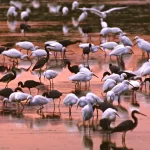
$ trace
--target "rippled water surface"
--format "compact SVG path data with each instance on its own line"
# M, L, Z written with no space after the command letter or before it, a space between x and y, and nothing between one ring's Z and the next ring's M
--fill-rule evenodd
M138 115L139 122L137 127L132 131L127 133L126 140L126 148L122 143L122 133L113 134L110 138L103 134L98 124L103 112L99 112L99 119L94 118L93 124L91 121L91 129L87 128L83 129L82 117L80 108L76 109L76 106L72 108L72 115L73 119L69 121L68 112L68 108L63 105L63 101L61 101L60 111L56 106L56 113L54 118L50 117L53 111L53 103L49 103L44 109L45 114L49 117L44 119L37 115L36 112L37 107L26 106L23 115L19 116L8 114L0 114L0 149L24 150L28 149L39 150L46 150L50 149L55 150L63 150L68 149L77 150L81 149L94 150L123 149L136 150L149 149L150 145L150 118L150 98L148 86L147 88L137 92L137 101L133 103L131 92L129 92L121 97L121 106L118 107L120 117L118 117L114 125L114 126L122 121L130 118L131 110L136 109L148 116L146 117ZM72 23L72 18L77 19L81 13L81 10L71 11L67 16L63 16L61 13L55 14L50 13L47 6L48 3L58 5L71 7L71 1L67 0L57 2L53 1L41 0L39 8L33 8L30 0L22 0L23 6L22 10L25 10L29 6L31 10L29 24L32 28L27 32L25 37L21 36L19 27L20 25L20 14L21 10L17 10L19 14L17 18L13 19L7 19L6 15L9 5L9 0L0 0L1 4L0 9L0 45L12 42L11 46L14 47L16 42L25 40L30 41L44 49L44 42L51 40L60 40L67 39L76 40L78 39L87 42L89 38L82 36L79 32L78 28L88 26L92 28L91 39L94 44L99 44L99 33L101 29L99 17L88 12L88 18L81 22L78 27L74 27ZM150 1L104 1L83 1L79 1L81 7L90 7L94 5L105 4L104 10L114 7L121 7L127 6L127 8L119 11L115 11L109 14L105 20L108 24L109 27L120 27L132 39L137 35L150 42ZM102 73L109 70L108 67L109 63L117 64L116 58L114 57L110 60L109 56L105 56L103 52L99 51L95 53L90 54L89 64L92 70L99 78L92 77L90 89L85 89L83 84L81 93L75 93L80 97L90 91L103 98L102 91L102 86L103 82L101 82ZM59 58L57 64L52 54L48 67L46 67L55 70L60 73L54 80L54 88L62 92L63 94L61 98L62 99L69 93L74 91L74 84L67 78L72 75L67 68L62 68L62 60ZM24 81L30 79L38 81L38 72L26 71L26 68L30 67L30 62L26 61L19 61L19 64L17 74L17 78L9 83L9 87L15 89L19 81ZM146 56L142 58L141 51L137 46L133 47L134 55L125 55L123 64L125 65L125 69L135 70L139 68L144 62L148 60ZM83 63L82 56L81 57L82 51L78 45L78 43L67 47L67 58L71 60L72 64L78 64ZM40 95L49 87L49 82L42 77L42 81L45 85L45 89L40 89ZM68 32L63 34L63 26L68 26ZM5 65L11 66L10 60L6 58ZM32 95L37 95L37 90L32 88ZM0 83L0 90L5 87L5 83ZM4 64L2 57L1 56L0 64ZM33 65L37 61L32 58ZM25 87L24 92L30 92ZM61 116L57 112L61 111ZM26 53L25 49L22 53ZM114 105L118 105L116 101ZM1 73L1 76L5 73ZM56 103L58 104L58 99Z

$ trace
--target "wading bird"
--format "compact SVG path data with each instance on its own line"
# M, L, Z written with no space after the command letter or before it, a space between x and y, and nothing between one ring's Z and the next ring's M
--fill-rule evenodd
M112 133L117 132L123 132L122 139L123 143L125 143L125 136L127 131L132 130L136 127L138 123L138 119L136 118L135 114L140 114L144 116L147 116L141 113L136 110L133 110L131 114L132 118L133 118L134 122L132 120L128 120L124 121L117 126L112 130Z
M72 106L76 104L78 100L78 98L75 94L71 93L70 93L64 98L63 103L65 106L69 106L69 119L72 119L71 110Z
M31 95L31 90L29 89L34 88L35 88L40 85L43 85L43 83L32 80L26 80L23 84L22 81L18 82L18 86L21 86L23 88L28 88L30 92ZM38 92L39 94L39 90L38 88Z
M0 82L6 82L6 84L5 88L8 87L8 83L16 78L16 72L14 66L11 71L13 72L11 73L9 73L3 76L0 80Z

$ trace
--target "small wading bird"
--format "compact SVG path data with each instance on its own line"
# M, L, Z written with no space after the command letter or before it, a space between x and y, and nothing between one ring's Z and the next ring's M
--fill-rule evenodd
M31 95L31 90L29 89L34 88L35 88L40 85L43 85L43 83L32 80L26 80L23 84L22 81L18 82L18 86L21 86L23 88L28 88L30 92ZM38 92L39 94L39 90L38 88Z
M28 101L29 100L33 99L31 98L33 97L29 94L20 92L14 92L9 96L9 100L8 98L5 98L3 101L3 103L10 102L8 103L15 102L17 103L17 111L18 113L22 113L24 109L24 107ZM25 100L27 100L25 104L20 103ZM23 106L22 107L22 108L21 110L19 105Z
M36 50L40 47L36 46L33 46L35 45L31 42L27 41L22 41L24 42L17 42L16 45L17 46L21 48L20 50L20 52L22 48L23 49L27 50L27 54L28 56L29 50L32 51Z
M72 65L71 67L71 62L68 60L64 60L64 66L65 68L67 64L68 66L68 70L72 73L77 74L79 71L79 66L77 65Z
M43 73L44 75L44 79L46 77L49 81L50 85L50 89L52 89L54 86L53 80L58 74L56 71L52 70L47 70Z
M107 109L103 112L102 117L100 121L100 126L105 130L109 130L110 129L110 125L112 121L113 123L116 119L116 115L119 116L117 111L115 109L109 108Z
M49 51L47 50L47 46L49 45L45 45L45 51L47 52L47 56L46 57L42 57L42 58L38 60L32 69L32 71L37 70L35 69L40 69L40 75L39 79L41 82L41 68L48 62L49 58Z
M31 106L41 106L39 107L41 108L37 109L36 113L37 111L37 115L38 114L43 117L44 117L44 113L42 111L44 107L44 105L48 104L51 100L50 99L40 95L38 95L34 96L34 97L30 99L29 104Z
M60 52L61 53L61 57L63 58L63 61L65 57L66 59L66 54L65 56L66 51L66 47L65 47L61 44L59 42L53 41L48 41L46 42L45 43L46 47L47 45L47 49L49 49L49 50L54 52L54 56L57 63L57 52Z
M72 106L76 104L78 100L78 98L75 94L71 93L70 93L64 98L63 103L65 106L69 106L69 119L72 119L71 110Z
M14 66L11 71L13 72L11 73L9 73L3 76L0 80L0 82L6 82L6 84L5 88L8 87L8 83L16 78L16 72Z
M127 131L132 130L138 125L138 120L135 115L136 114L140 114L144 116L147 116L141 113L136 110L133 110L131 114L132 118L133 118L134 122L132 120L128 120L124 121L117 126L112 130L112 133L117 132L123 132L122 138L122 142L125 143L125 136Z
M53 101L53 104L54 104L54 110L53 110L53 114L55 112L55 103L54 100L59 98L59 105L58 105L58 108L60 108L60 102L61 102L61 98L60 97L62 96L62 93L57 90L51 90L49 93L46 92L41 95L46 96L47 98L52 98ZM60 110L60 109L59 110ZM60 111L59 111L60 112Z

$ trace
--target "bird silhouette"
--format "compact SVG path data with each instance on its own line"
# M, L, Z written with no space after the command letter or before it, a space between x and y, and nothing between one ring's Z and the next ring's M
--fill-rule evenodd
M16 78L16 72L14 68L14 66L11 71L13 72L11 73L9 73L3 76L0 80L0 82L6 82L6 84L5 89L8 85L8 83Z
M79 72L79 66L77 65L72 65L71 67L71 62L69 60L65 60L64 62L64 66L68 65L68 69L71 73L75 73L75 74Z
M144 116L147 116L141 113L136 110L133 110L131 114L132 118L133 118L134 122L132 120L128 120L124 121L117 126L112 130L112 133L117 132L123 132L122 138L122 142L125 143L125 136L127 131L132 130L138 125L138 120L135 115L136 114L140 114Z
M62 95L62 93L57 90L52 90L48 93L46 92L41 95L48 97L46 98L52 98L53 99L54 109L53 114L55 111L55 104L54 99L58 99L59 97L59 103L58 108L60 106L61 98L60 98Z
M42 57L42 58L38 60L32 69L32 71L37 70L35 69L40 69L40 71L42 67L48 62L49 58L49 51L47 49L47 45L45 45L45 51L47 52L47 56L46 57ZM41 73L39 79L41 82Z
M23 84L22 81L18 82L18 86L21 86L23 88L28 88L30 92L31 95L31 90L29 89L34 88L40 85L43 85L43 83L32 80L26 80ZM38 88L38 92L39 94L39 90Z

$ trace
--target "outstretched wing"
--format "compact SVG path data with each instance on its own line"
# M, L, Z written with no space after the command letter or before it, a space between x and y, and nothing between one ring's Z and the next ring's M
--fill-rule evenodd
M118 10L119 10L127 8L128 7L114 7L116 8L112 8L104 12L109 13L113 11Z

